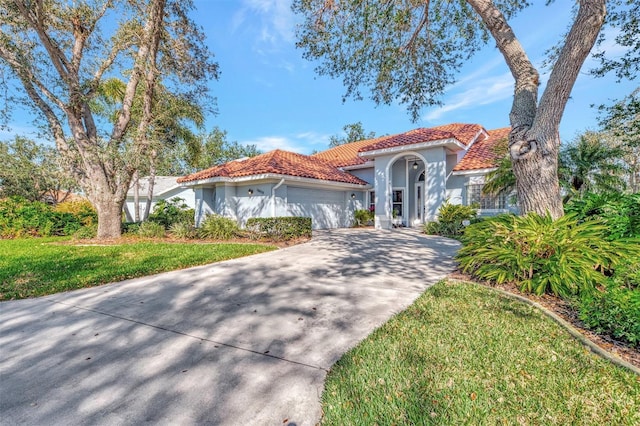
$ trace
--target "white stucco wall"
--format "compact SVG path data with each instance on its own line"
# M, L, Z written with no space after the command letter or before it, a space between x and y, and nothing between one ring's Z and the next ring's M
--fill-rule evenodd
M347 172L359 178L372 185L373 185L374 181L374 167L368 167L368 168L349 170L347 170Z
M159 195L154 195L152 200L150 212L152 212L155 206L159 200L170 200L177 197L183 199L185 204L190 208L196 209L196 194L192 188L176 187ZM135 201L133 196L127 196L126 205L129 213L133 216L135 215ZM147 199L145 194L139 197L140 218L144 217ZM135 220L132 216L131 218L127 218L127 220Z
M266 182L235 185L227 183L220 183L213 187L197 188L196 224L200 225L205 215L214 213L235 219L240 226L245 226L248 219L254 217L294 216L311 217L313 229L321 229L347 227L351 226L353 222L353 211L365 208L367 191L360 189L337 189L333 190L310 186L300 186L283 184L276 188L280 181Z

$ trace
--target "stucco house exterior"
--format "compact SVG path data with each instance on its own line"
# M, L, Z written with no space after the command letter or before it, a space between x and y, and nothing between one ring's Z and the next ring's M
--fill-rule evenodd
M509 127L488 131L478 124L464 124L457 123L430 128L420 128L403 133L345 144L313 155L304 155L280 150L276 150L254 157L232 161L178 179L178 183L195 191L196 225L200 224L206 215L214 213L233 218L242 226L250 217L311 216L314 229L349 227L353 221L353 212L357 209L375 209L375 228L387 229L396 226L417 226L436 219L439 207L447 200L457 204L481 203L481 213L492 214L512 208L503 198L483 197L480 192L486 173L494 169L498 155L495 151L495 145L508 136Z
M151 213L159 200L170 200L177 197L183 199L185 204L190 208L195 208L195 193L193 189L177 183L178 176L155 176L154 185L150 211ZM149 177L143 177L138 180L138 201L140 218L144 217L145 210L149 191ZM127 193L126 205L124 209L127 221L134 221L135 201L135 181Z

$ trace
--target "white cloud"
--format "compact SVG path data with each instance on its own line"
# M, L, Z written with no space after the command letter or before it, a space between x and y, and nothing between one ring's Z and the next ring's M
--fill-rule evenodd
M290 151L295 151L297 148L293 141L286 137L282 136L264 136L251 140L241 141L240 143L248 145L251 144L256 145L256 147L262 151L266 152L271 150L278 149Z
M512 96L513 94L513 78L509 72L481 79L467 80L473 86L451 96L445 101L445 105L426 114L423 119L430 122L439 120L447 114L462 109L467 109L475 108L481 105L487 105L499 102Z
M244 0L242 8L234 15L232 22L232 28L234 31L243 25L254 25L250 21L250 15L256 18L258 22L257 28L257 41L273 46L276 46L282 42L291 43L294 39L294 17L289 0Z
M329 135L322 134L312 131L299 133L294 135L276 136L266 136L251 140L246 140L239 143L245 144L254 144L259 149L266 152L277 149L299 153L308 154L314 150L322 150L326 149L328 145Z

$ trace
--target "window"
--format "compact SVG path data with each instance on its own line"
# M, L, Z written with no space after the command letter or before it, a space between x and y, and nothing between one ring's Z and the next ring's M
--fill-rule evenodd
M507 198L506 194L499 194L498 196L486 195L482 194L483 184L471 184L467 186L467 204L470 205L476 203L480 205L480 209L507 209Z
M403 217L403 196L404 190L392 190L392 212L393 216L399 218Z
M375 210L375 191L370 191L369 194L369 211L374 212Z

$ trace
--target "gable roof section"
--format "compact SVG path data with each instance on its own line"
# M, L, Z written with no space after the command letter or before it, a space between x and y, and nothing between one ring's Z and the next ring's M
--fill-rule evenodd
M355 166L367 163L369 160L359 155L359 153L364 152L415 144L439 140L454 139L466 146L472 144L482 133L486 134L486 130L480 124L470 124L455 123L431 128L421 128L400 134L383 136L378 138L354 142L341 145L313 155L315 157L323 160L336 167L344 167Z
M508 138L511 128L506 127L504 128L488 131L489 137L485 139L476 141L469 149L462 159L453 169L454 172L470 171L494 168L497 166L497 163L502 154L496 151L496 146L506 138Z
M368 183L348 173L341 171L334 166L318 158L277 149L257 156L241 160L236 160L185 176L178 179L179 183L191 182L219 177L224 178L235 178L269 174L306 178L361 185L368 185Z
M374 139L371 139L348 143L331 148L325 151L311 155L328 163L335 167L339 167L354 166L364 164L368 162L368 160L359 156L358 153L360 149L389 137L390 136L385 136Z
M452 124L431 128L420 128L385 138L360 149L359 152L373 151L410 145L449 139L454 139L466 146L470 145L484 129L479 124L467 124L456 123Z

